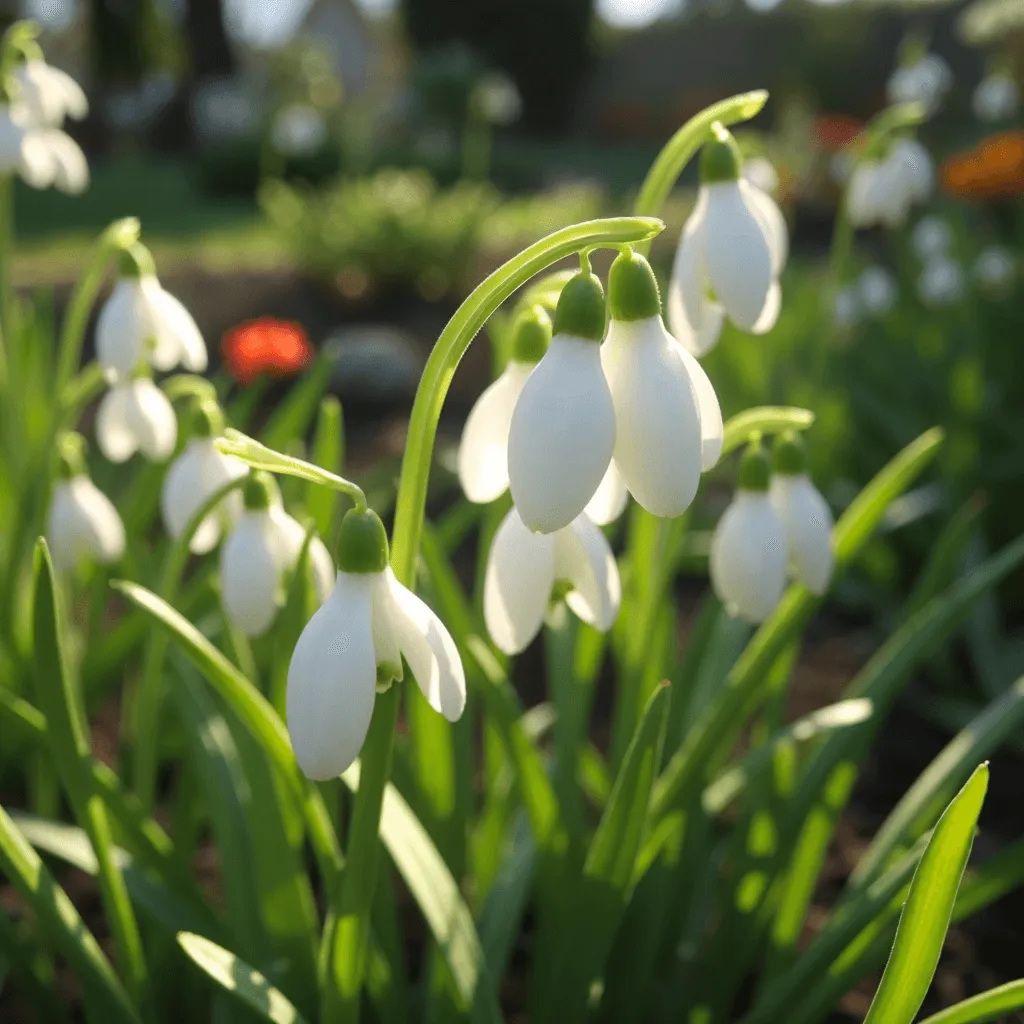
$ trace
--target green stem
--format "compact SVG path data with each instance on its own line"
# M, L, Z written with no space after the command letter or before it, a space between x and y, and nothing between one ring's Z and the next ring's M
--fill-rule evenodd
M134 788L145 812L150 813L154 802L159 749L159 720L163 695L163 671L167 655L168 639L164 631L157 631L147 647L137 691L133 716ZM229 482L216 491L194 514L183 533L167 551L158 593L169 605L175 603L183 574L189 558L192 538L202 523L231 492L242 487L246 479L245 475Z
M13 292L11 281L11 268L13 253L13 174L0 175L0 389L6 389L10 379L10 356L16 342L12 332Z
M535 243L489 276L466 299L444 329L427 362L412 408L398 492L390 563L399 582L414 588L416 563L425 512L428 481L440 412L460 359L493 312L519 288L556 261L590 246L612 246L643 241L657 234L664 225L651 218L627 217L592 221L562 229ZM337 896L333 930L329 947L331 960L323 1016L324 1024L353 1024L359 1019L360 997L368 947L370 914L377 873L379 824L384 790L390 774L399 702L398 686L379 696L361 761L359 786L354 798L345 869Z
M79 368L81 353L89 317L104 279L109 262L113 256L137 241L139 233L139 223L134 217L112 223L101 235L96 245L90 262L72 293L61 330L55 392L60 396Z
M638 215L657 216L683 170L707 138L714 122L727 125L751 119L762 109L768 98L768 93L762 89L728 98L705 109L687 121L665 145L647 173L634 204L634 213ZM649 239L634 246L645 257L649 252Z

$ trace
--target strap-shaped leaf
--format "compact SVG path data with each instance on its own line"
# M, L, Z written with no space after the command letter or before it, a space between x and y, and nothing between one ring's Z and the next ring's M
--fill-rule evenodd
M890 958L864 1024L912 1024L930 985L941 953L962 876L970 854L977 822L987 789L989 774L987 764L979 766L943 814L935 828L915 873L900 920Z
M1004 1015L1024 1007L1024 979L1017 979L962 1001L921 1021L920 1024L975 1024L1002 1019Z

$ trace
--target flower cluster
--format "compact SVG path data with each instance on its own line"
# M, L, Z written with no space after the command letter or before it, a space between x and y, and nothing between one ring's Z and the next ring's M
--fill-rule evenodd
M0 82L0 174L16 173L31 187L41 189L52 187L70 194L82 193L89 185L88 165L80 147L62 128L66 118L81 120L88 112L88 102L80 86L66 73L46 63L32 32L20 22L16 30L7 34L0 67L14 67Z

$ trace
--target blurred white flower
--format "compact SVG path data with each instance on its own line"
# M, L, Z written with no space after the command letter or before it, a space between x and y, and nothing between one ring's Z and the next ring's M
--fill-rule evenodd
M948 254L953 241L953 233L949 223L937 216L931 215L922 218L915 226L910 239L914 250L919 259L923 262Z
M76 142L61 129L32 126L22 106L0 104L0 174L16 173L31 187L38 189L53 187L68 194L81 194L89 185L89 171L85 156Z
M675 256L667 301L667 320L674 336L696 356L703 355L716 345L725 315L741 329L762 335L774 327L782 304L778 278L788 256L788 232L783 215L771 197L740 177L738 152L730 137L706 142L701 162L702 183L695 208L685 226Z
M343 521L338 551L339 569L332 593L303 629L289 664L286 695L287 724L297 762L306 776L317 781L333 778L345 771L359 754L370 724L377 690L403 678L403 657L430 706L454 722L464 711L466 695L465 674L456 646L443 623L425 603L398 582L387 563L387 543L382 524L373 512L352 510Z
M501 72L493 72L485 75L478 81L474 91L475 99L485 118L493 124L508 125L518 120L522 110L522 99L513 79Z
M834 561L832 542L833 517L827 503L807 474L803 443L795 434L779 439L774 452L774 471L771 479L769 497L785 531L790 574L815 595L822 596L829 587Z
M755 156L744 161L741 171L741 176L755 188L764 193L773 194L777 191L780 183L778 172L772 163L765 157Z
M514 506L502 522L491 545L486 568L484 596L484 615L489 634L497 647L508 654L516 654L526 648L541 629L557 583L568 586L564 599L569 608L582 620L602 632L609 630L618 612L621 590L617 566L608 543L600 529L583 514L564 528L549 534L532 533L523 523Z
M888 98L891 103L903 103L916 102L921 104L929 115L936 113L953 83L952 71L944 59L935 54L926 53L919 58L896 69L889 79L887 86Z
M897 294L897 288L895 280L890 272L881 266L870 266L863 271L857 284L861 306L866 313L872 316L881 316L893 309Z
M711 541L709 569L713 589L730 615L754 623L763 622L774 610L781 599L786 583L788 550L785 528L769 496L770 461L762 450L749 450L741 462L739 484L734 498L720 519Z
M305 541L305 532L301 524L285 511L275 485L267 474L251 473L245 486L243 497L245 509L220 550L221 593L225 610L231 621L249 637L261 636L273 622L284 599L284 576L295 569ZM309 557L315 591L320 605L330 596L335 578L334 564L322 540L314 535L309 543Z
M84 473L80 472L70 478L57 481L54 486L47 522L47 538L55 568L59 573L73 573L81 563L90 561L100 564L109 564L121 558L125 547L125 534L123 524L115 507Z
M172 539L181 537L192 518L225 485L246 475L249 468L238 459L221 453L214 445L214 440L222 431L224 418L215 404L203 402L194 411L193 436L171 465L164 479L161 494L161 511L165 528ZM236 523L242 511L242 499L236 488L201 523L192 538L189 549L197 555L211 551L219 540L223 529Z
M1016 273L1016 265L1012 252L1000 246L990 246L981 252L974 263L972 271L974 278L982 288L997 294L1008 290L1013 283Z
M940 257L927 264L918 281L918 294L923 304L933 308L947 307L955 304L962 298L964 290L964 273L960 263L948 257Z
M96 428L97 441L102 452L112 462L124 462L138 451L152 461L163 461L172 454L177 440L177 422L172 405L164 393L149 377L140 376L133 379L118 382L111 386L102 400L97 413Z
M198 373L206 369L208 361L206 345L192 316L180 301L162 288L155 273L128 273L119 278L110 296L101 309L96 330L97 361L111 374L120 377L128 377L141 361L145 360L161 371L169 370L180 363L189 371Z
M321 113L313 106L303 103L294 103L281 108L274 117L271 129L272 142L277 151L289 157L305 156L316 152L324 145L327 135L327 125Z
M832 313L833 323L841 330L847 330L853 327L860 318L862 310L859 281L857 285L848 285L839 290L834 297L832 305Z
M616 425L611 393L602 366L600 345L605 329L605 303L603 290L596 276L580 273L570 280L561 292L555 314L554 333L550 346L522 387L511 418L508 442L508 468L512 497L524 522L532 530L550 534L571 524L590 502L607 472L615 445Z
M878 224L890 227L901 226L906 220L912 205L926 200L931 193L934 183L934 166L930 156L921 144L909 137L893 140L884 156L865 159L856 165L851 176L846 198L847 212L853 227L867 227Z
M24 108L30 126L41 128L60 128L68 117L78 121L86 116L89 108L85 93L71 76L41 59L28 59L16 67L13 74L16 102Z
M1010 74L1004 71L993 71L986 75L976 88L972 98L972 105L975 116L981 121L994 122L1009 120L1016 115L1020 107L1020 91L1018 85Z

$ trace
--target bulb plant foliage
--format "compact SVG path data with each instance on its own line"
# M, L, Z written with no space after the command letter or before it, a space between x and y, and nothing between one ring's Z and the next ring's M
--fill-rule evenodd
M800 407L756 406L723 421L713 378L698 362L722 318L755 333L777 314L786 235L765 195L740 179L728 125L754 117L767 97L758 92L724 100L685 124L654 163L632 215L568 225L527 248L475 287L438 338L417 393L397 486L347 478L341 411L315 362L253 437L247 393L205 381L206 345L185 307L162 291L135 221L105 231L52 345L36 306L2 288L2 471L0 767L11 802L0 811L0 963L4 980L42 1022L65 1018L54 966L68 966L84 1018L120 1024L182 1020L357 1021L822 1021L854 985L885 968L868 1020L910 1023L925 999L949 923L984 908L1024 880L1020 842L989 859L968 858L988 779L984 758L1024 720L1024 690L1018 685L942 754L886 820L813 937L803 942L814 886L866 750L912 670L1024 556L1018 542L959 575L938 549L914 605L836 703L791 724L782 715L802 632L837 580L857 564L891 508L927 471L944 439L932 430L891 455L860 494L833 512L808 473L814 418ZM455 367L487 322L508 324L508 361L468 418L456 462L462 496L425 519L439 417ZM666 301L646 255L662 198L701 149L705 196L682 238ZM3 66L5 95L53 121L78 109L76 91L40 69L33 35L21 25L9 33ZM708 587L687 641L677 639L692 520L709 514L707 476L734 493L712 536ZM524 708L514 656L537 643L547 699ZM102 913L82 918L62 887L69 865L94 877ZM85 325L109 270L117 279L100 315L98 362L79 367ZM121 708L113 753L94 751L90 721L100 706ZM615 681L609 729L594 731L596 684L604 673ZM74 432L89 402L99 401L95 448ZM475 578L454 568L477 539L481 568ZM603 280L590 256L602 248L616 254ZM198 859L215 865L216 885L199 884ZM580 269L548 273L568 256Z

